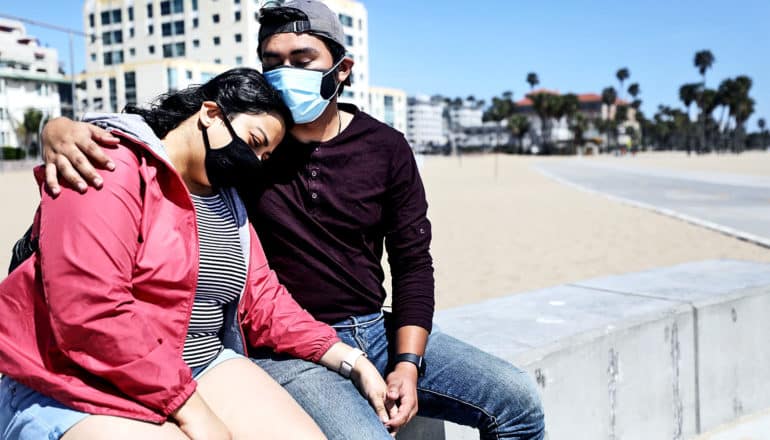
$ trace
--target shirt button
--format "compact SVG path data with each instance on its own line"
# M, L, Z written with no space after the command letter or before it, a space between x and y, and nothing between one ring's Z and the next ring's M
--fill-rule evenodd
M311 194L311 198L314 199L314 200L318 198L318 194L314 192Z
M317 177L318 173L316 170L312 170L314 171L311 171L311 176L313 177Z
M420 228L419 231L420 234L424 234L425 233L425 229L424 228Z

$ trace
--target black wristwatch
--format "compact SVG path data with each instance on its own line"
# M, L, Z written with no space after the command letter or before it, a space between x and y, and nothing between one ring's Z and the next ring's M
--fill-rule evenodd
M423 377L425 373L426 367L426 363L423 357L419 355L411 353L396 354L393 364L394 366L398 363L403 362L408 362L413 364L417 367L418 371L418 377Z

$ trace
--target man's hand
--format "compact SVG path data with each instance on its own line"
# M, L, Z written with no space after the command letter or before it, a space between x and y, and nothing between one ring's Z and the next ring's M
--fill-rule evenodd
M390 421L385 425L390 429L392 433L396 433L399 429L405 425L416 415L418 410L417 389L418 371L416 366L408 362L401 362L395 365L394 371L389 374L386 379L387 387L387 400L395 402L397 406L397 411L391 414Z
M111 159L102 150L102 146L107 147L116 145L120 140L108 132L91 124L74 121L61 117L49 121L44 127L42 132L43 156L46 174L46 185L53 195L58 195L61 190L58 180L58 176L82 193L86 191L88 185L86 181L96 188L100 188L103 181L92 164L104 169L114 170L115 166Z

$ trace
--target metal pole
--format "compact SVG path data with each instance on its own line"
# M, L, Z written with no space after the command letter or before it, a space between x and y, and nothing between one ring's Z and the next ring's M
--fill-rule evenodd
M73 39L73 32L71 31L68 33L69 37L69 52L70 64L71 86L71 97L72 101L71 105L72 113L72 119L77 120L77 113L76 84L75 81L74 60Z

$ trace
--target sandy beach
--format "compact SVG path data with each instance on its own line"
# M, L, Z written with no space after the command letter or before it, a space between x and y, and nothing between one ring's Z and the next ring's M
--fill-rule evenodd
M508 156L468 156L461 159L449 157L426 157L422 162L422 172L428 194L434 238L432 249L435 262L437 286L437 307L444 308L475 302L489 298L606 275L623 273L706 259L725 258L770 262L770 251L727 236L660 215L616 203L601 196L589 194L560 184L545 177L532 167L537 161L564 160L559 158ZM687 158L685 154L655 153L617 158L609 156L589 159L645 167L758 175L770 175L770 153L749 153L739 156L700 156ZM0 261L4 270L9 260L11 247L29 225L39 198L30 170L0 172L0 199L4 205L0 233Z

